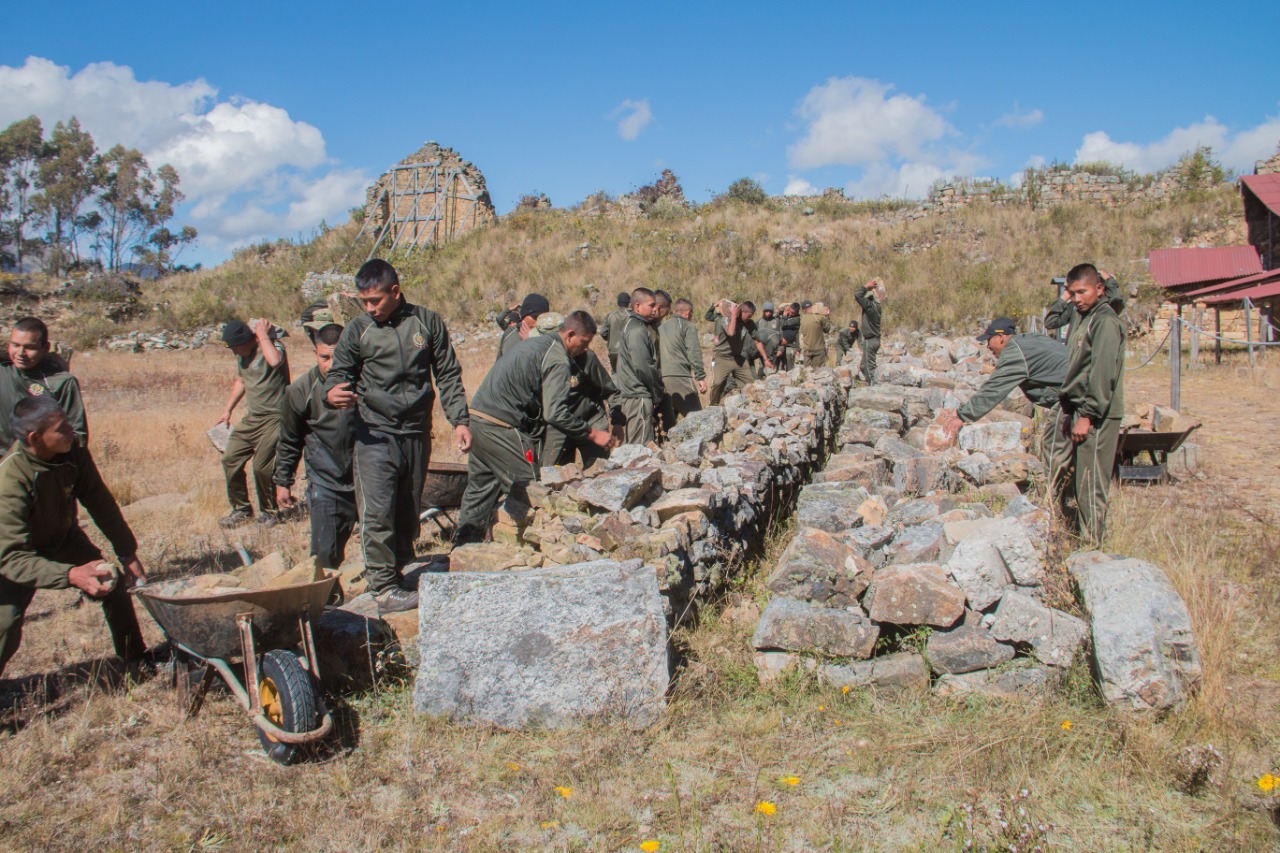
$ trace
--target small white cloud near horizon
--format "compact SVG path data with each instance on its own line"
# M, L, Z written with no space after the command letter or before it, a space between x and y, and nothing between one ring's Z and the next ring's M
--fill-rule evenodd
M835 165L862 166L895 158L913 159L929 144L954 131L938 112L926 104L924 96L890 95L892 85L861 77L829 78L806 94L796 111L806 123L805 136L788 149L788 159L793 168L804 169Z
M798 176L790 175L783 191L783 196L812 196L819 195L821 191L813 184L807 180Z
M323 135L314 125L292 119L283 108L243 98L220 99L217 88L203 79L176 83L138 80L130 67L107 62L92 63L75 72L46 58L31 56L20 66L0 66L0 127L30 115L39 116L47 134L56 122L76 117L102 152L117 144L141 150L153 169L168 162L178 171L187 201L178 219L199 229L201 249L227 251L250 242L310 230L325 220L335 220L361 201L369 179L359 171L340 168L327 157Z
M1009 180L1009 184L1014 188L1020 188L1025 181L1027 169L1039 169L1046 165L1047 159L1041 155L1032 155L1026 162L1021 170L1010 175Z
M1202 146L1212 147L1215 158L1228 168L1244 173L1250 172L1256 162L1275 155L1280 137L1280 116L1271 116L1257 126L1233 132L1211 115L1201 121L1174 129L1162 138L1146 144L1113 140L1107 132L1100 130L1085 135L1075 154L1074 163L1106 161L1140 172L1153 172L1173 165L1183 156Z
M1039 125L1043 122L1044 114L1041 109L1033 109L1025 113L1020 113L1016 103L1014 109L998 118L993 125L1017 129L1031 128Z
M634 141L638 136L654 119L648 98L637 100L626 99L609 114L608 118L617 120L617 131L619 136L626 141Z

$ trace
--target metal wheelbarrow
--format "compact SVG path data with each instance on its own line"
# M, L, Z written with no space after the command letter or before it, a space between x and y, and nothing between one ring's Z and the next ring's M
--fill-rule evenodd
M320 675L311 622L320 615L338 579L334 576L313 582L272 588L246 589L193 597L179 595L189 582L180 580L145 585L132 591L161 628L175 650L175 675L178 698L188 718L195 718L215 677L220 675L256 728L266 755L282 764L293 764L303 756L303 745L322 740L332 730L332 717L317 690ZM203 676L192 694L188 663L204 664ZM231 661L238 656L243 666L244 684L236 677Z

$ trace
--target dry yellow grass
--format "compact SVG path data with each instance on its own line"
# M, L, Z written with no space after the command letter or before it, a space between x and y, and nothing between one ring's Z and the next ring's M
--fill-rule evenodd
M725 608L713 607L677 638L686 656L663 724L635 734L600 722L561 732L503 732L414 717L407 685L349 699L341 708L341 738L316 762L286 769L267 762L240 710L226 696L213 696L196 723L184 722L159 681L102 687L86 674L110 649L97 607L74 608L71 593L41 593L9 678L64 673L8 711L0 768L0 846L21 849L565 850L629 850L652 838L665 850L959 850L945 828L953 811L966 802L990 809L1024 787L1031 817L1051 823L1048 848L1089 851L1263 850L1274 846L1276 834L1256 778L1278 768L1276 636L1267 621L1275 605L1274 524L1242 514L1239 502L1259 514L1271 505L1252 491L1280 483L1274 457L1262 456L1250 472L1238 470L1253 432L1238 414L1250 410L1264 424L1277 415L1273 369L1245 379L1232 365L1188 378L1185 409L1206 421L1204 481L1118 493L1109 547L1165 565L1191 606L1207 670L1204 690L1185 712L1162 719L1130 718L1104 709L1077 668L1064 691L1043 705L913 698L889 699L827 691L799 677L760 688L751 665L749 602L761 596L763 574L787 535L781 530L760 564L744 567ZM213 523L224 510L217 460L201 435L222 406L231 367L225 352L85 356L75 364L85 384L96 450L108 481L134 498L180 494L135 520L152 571L185 571L225 559L235 537ZM1217 782L1194 797L1178 790L1177 764L1184 747L1210 743L1226 757ZM306 549L305 524L243 534L250 550ZM1164 400L1166 375L1156 368L1131 375L1129 398ZM479 344L463 352L469 377L487 367ZM991 820L982 819L978 849L1000 849ZM296 339L289 348L296 372L310 365ZM772 816L755 811L761 800L777 805Z

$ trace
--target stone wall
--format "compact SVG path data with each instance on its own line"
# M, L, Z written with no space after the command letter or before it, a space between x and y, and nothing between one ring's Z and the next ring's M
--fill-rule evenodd
M450 559L451 571L492 571L573 564L603 559L623 561L635 558L656 567L667 615L674 620L716 586L760 543L768 526L781 518L799 487L822 462L835 437L852 375L848 367L832 371L775 375L725 399L723 404L689 416L671 430L665 447L626 445L615 450L610 458L584 470L578 464L543 468L539 481L516 489L499 510L491 543L456 548Z
M1245 311L1239 308L1222 308L1221 313L1221 337L1234 344L1245 345L1248 340ZM1164 302L1159 307L1153 319L1151 332L1155 340L1163 340L1177 314L1177 306L1172 303ZM1215 324L1215 312L1212 306L1200 306L1199 326L1205 333L1200 340L1201 353L1212 352L1215 341L1210 335L1218 334ZM1255 343L1265 340L1267 314L1261 306L1251 310L1252 336ZM1183 306L1183 320L1188 323L1196 323L1195 306ZM1182 338L1182 347L1187 350L1191 347L1192 331L1184 327ZM1280 337L1279 332L1273 337Z
M421 168L386 172L368 189L364 215L367 225L376 235L393 214L399 223L417 216L421 221L405 225L399 242L417 245L441 244L495 221L496 216L483 173L453 149L428 141L419 150L400 161L399 166L422 164ZM439 191L417 196L401 194L416 188L435 187L438 180ZM424 221L432 214L439 218L432 222Z

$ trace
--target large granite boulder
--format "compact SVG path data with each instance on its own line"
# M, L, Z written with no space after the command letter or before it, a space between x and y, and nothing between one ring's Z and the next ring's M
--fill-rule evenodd
M945 572L938 565L928 564L887 565L875 571L865 596L864 605L873 621L904 626L928 625L945 628L955 624L964 613L965 595L960 589L948 582Z
M534 725L565 726L585 717L608 716L637 727L653 724L662 713L668 682L667 630L657 576L652 566L605 560L515 573L481 574L424 574L420 581L420 663L414 693L414 711L512 728Z
M759 650L806 651L829 655L862 659L871 657L880 630L860 610L829 608L788 598L776 597L770 601L763 613L753 637L753 647Z
M1083 644L1087 633L1087 627L1083 621L1067 613L1046 606L1026 594L1011 588L1002 598L996 611L991 633L996 639L1029 646L1042 663L1064 668L1069 667Z
M818 603L831 607L854 607L870 581L871 565L850 545L825 531L814 528L801 528L780 557L777 566L766 582L768 589L776 595Z
M1138 710L1162 711L1181 706L1203 679L1200 658L1187 606L1161 568L1138 559L1112 558L1096 551L1072 555L1067 566L1078 588L1084 608L1089 615L1093 644L1093 662L1105 700L1114 706Z

